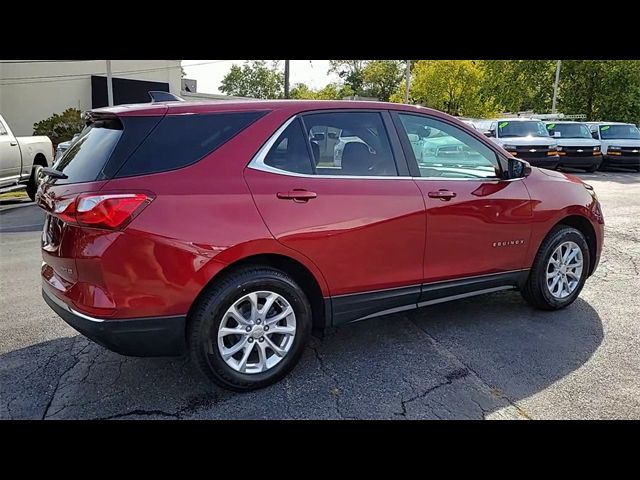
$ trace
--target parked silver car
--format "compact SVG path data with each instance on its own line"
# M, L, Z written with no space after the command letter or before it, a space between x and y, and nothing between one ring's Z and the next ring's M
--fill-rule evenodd
M78 133L76 134L75 134L71 140L64 142L59 143L56 149L55 157L53 162L57 161L79 136L80 134Z

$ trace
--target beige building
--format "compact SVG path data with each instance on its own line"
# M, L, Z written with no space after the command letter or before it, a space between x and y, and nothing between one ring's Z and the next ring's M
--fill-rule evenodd
M24 136L33 134L33 124L50 116L72 107L84 110L106 105L106 60L65 61L0 60L0 111L11 127L15 135ZM136 102L147 101L144 92L150 89L166 90L177 95L181 94L181 60L112 60L112 75L114 79L114 103L132 103L126 99L134 98Z

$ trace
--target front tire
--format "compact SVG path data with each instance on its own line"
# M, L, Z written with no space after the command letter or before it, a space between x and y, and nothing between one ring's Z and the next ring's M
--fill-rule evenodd
M559 225L553 228L543 242L537 254L527 282L521 292L526 301L536 308L547 310L555 310L564 308L574 302L580 293L588 275L590 260L588 244L583 234L576 229L565 225Z
M311 307L305 294L292 278L284 272L268 267L255 266L244 268L224 277L206 290L194 306L189 319L188 343L192 360L209 379L221 386L236 391L246 391L261 388L276 382L285 376L298 362L310 335L312 323Z
M35 201L35 196L38 188L40 173L43 167L35 163L32 168L32 172L26 187L26 192L29 197L32 201Z

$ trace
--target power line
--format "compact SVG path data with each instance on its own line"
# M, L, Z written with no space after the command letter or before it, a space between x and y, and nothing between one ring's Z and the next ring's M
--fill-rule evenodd
M21 84L17 81L26 80L28 81L22 83L42 83L40 82L30 82L27 80L38 80L43 79L43 83L48 83L44 80L52 81L57 78L71 80L71 79L86 78L92 75L102 74L100 73L90 73L76 74L56 75L23 77L9 77L1 78L2 85L10 85ZM114 73L118 74L129 74L142 73L167 70L172 69L183 68L181 64L177 66L159 67L155 68L131 70L127 71L120 71ZM224 62L228 60L216 60L214 61L204 62L188 65L185 67L190 67ZM5 81L9 81L11 83L4 83Z

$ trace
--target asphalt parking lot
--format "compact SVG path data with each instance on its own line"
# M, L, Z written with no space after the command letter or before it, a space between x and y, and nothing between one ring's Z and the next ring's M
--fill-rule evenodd
M106 350L80 336L47 307L41 297L39 271L41 261L39 244L42 215L33 204L0 205L0 419L115 419L119 418L198 419L503 419L585 419L640 418L640 173L598 172L594 174L577 174L593 185L601 201L607 225L602 261L595 275L588 280L580 298L566 310L551 313L532 310L516 292L497 293L353 324L319 339L314 338L298 366L283 382L250 394L235 394L210 385L185 359L144 359L124 357Z

